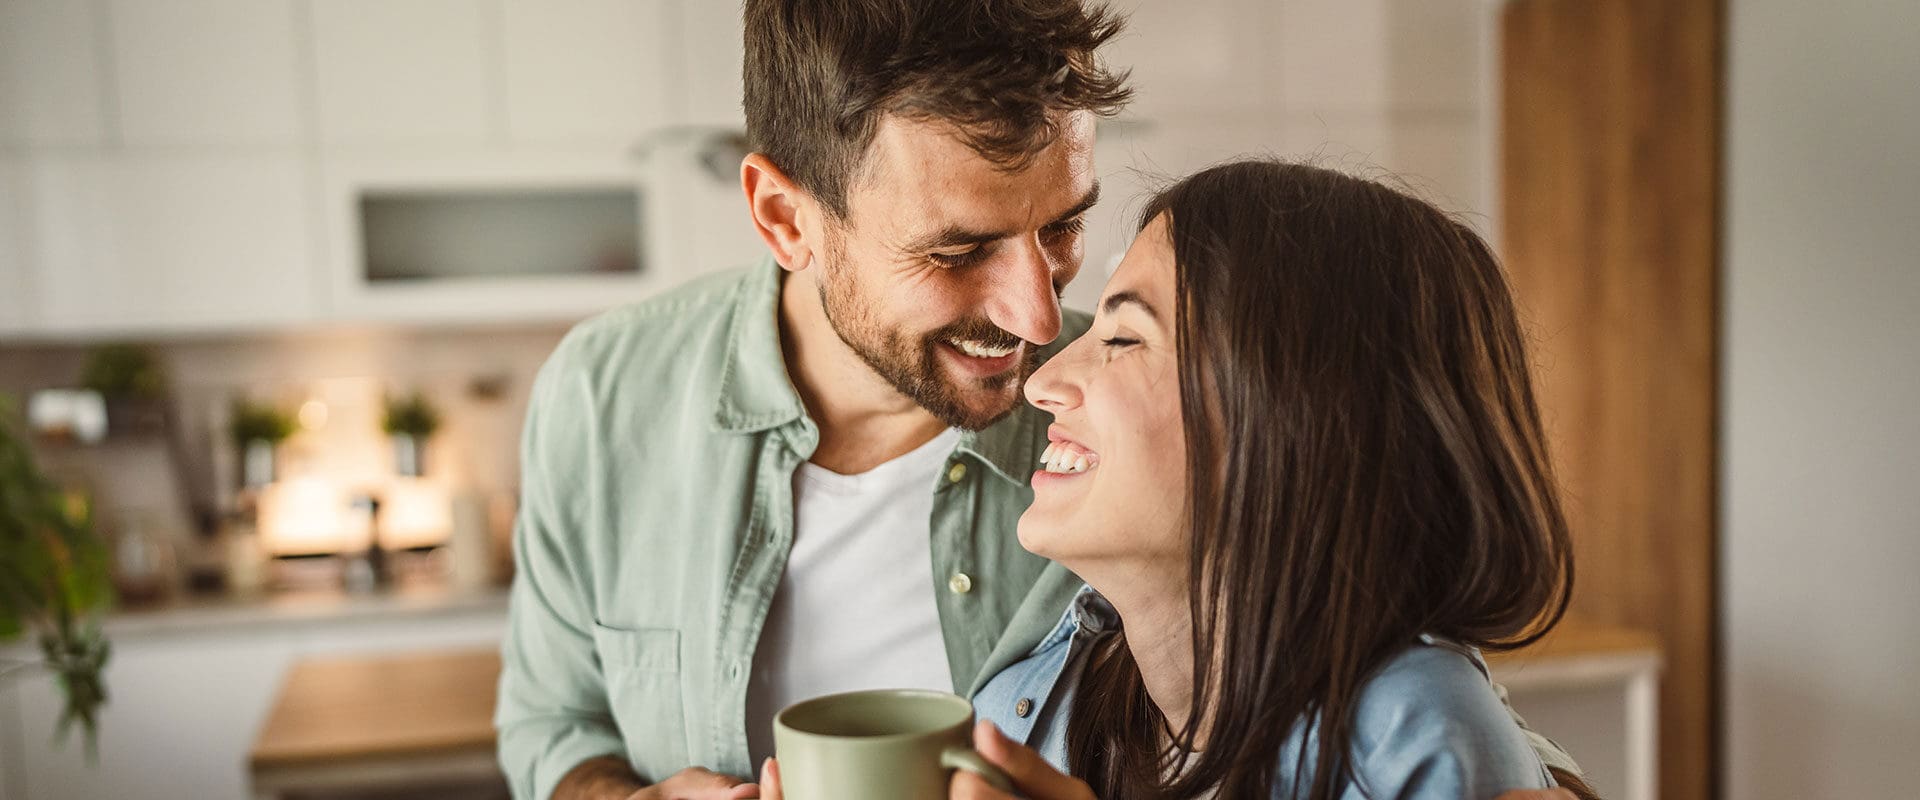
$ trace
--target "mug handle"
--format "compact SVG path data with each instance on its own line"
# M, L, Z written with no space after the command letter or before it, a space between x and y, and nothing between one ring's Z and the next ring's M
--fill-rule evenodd
M1010 794L1014 789L1008 776L996 766L989 762L972 749L967 747L949 747L941 752L940 763L943 768L965 770L981 777L998 790Z

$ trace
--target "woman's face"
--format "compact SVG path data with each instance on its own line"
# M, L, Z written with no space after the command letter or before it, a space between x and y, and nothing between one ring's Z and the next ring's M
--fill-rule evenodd
M1018 522L1018 538L1027 550L1060 562L1087 578L1087 569L1119 564L1186 570L1186 457L1175 341L1175 267L1165 214L1143 228L1105 288L1092 328L1045 364L1025 383L1028 402L1054 416L1042 469L1033 476L1034 501Z

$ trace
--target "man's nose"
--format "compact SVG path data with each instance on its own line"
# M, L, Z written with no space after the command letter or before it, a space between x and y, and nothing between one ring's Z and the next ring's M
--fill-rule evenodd
M989 318L994 324L1026 341L1037 344L1047 344L1059 335L1062 323L1059 296L1055 287L1055 270L1052 261L1036 241L1027 241L1000 267L987 311Z

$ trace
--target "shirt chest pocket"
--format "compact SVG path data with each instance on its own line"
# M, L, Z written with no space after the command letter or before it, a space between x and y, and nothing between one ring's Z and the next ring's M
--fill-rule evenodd
M609 706L627 747L629 759L645 779L659 781L688 765L688 728L684 714L680 666L680 638L678 630L662 628L624 629L595 624L593 636L607 690Z

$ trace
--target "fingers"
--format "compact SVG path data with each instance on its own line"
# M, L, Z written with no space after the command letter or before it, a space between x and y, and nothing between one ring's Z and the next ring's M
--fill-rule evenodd
M761 800L782 800L783 796L776 759L769 757L763 763L759 780L757 797Z
M719 774L703 768L688 768L676 773L660 785L663 796L671 800L736 800L757 797L758 787L735 777Z
M950 784L949 800L1015 800L1012 796L997 790L979 776L965 770L956 770ZM1036 800L1043 796L1035 795Z
M976 725L974 732L974 747L981 755L1005 771L1019 790L1028 797L1049 800L1093 800L1092 793L1085 783L1062 773L1032 749L1009 740L991 723L983 720Z

